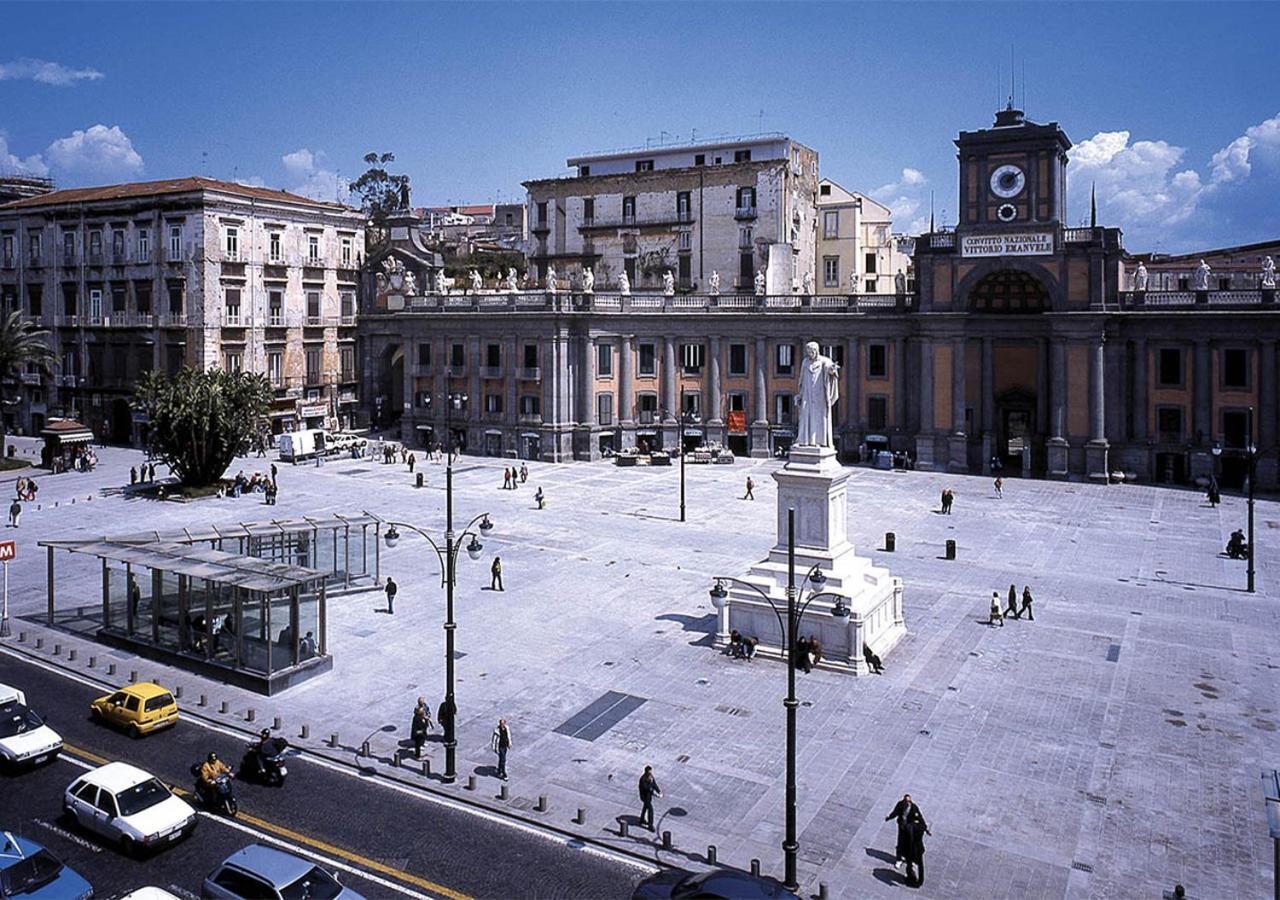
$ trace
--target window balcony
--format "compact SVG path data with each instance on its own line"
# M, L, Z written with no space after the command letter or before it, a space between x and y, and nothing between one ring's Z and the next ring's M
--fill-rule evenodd
M757 218L757 207L753 204L748 206L740 206L735 209L735 218L740 220Z
M285 327L285 320L282 313L274 311L268 317L267 327Z
M480 370L480 377L486 379L501 379L503 376L503 370L501 366L482 366Z
M541 371L540 367L520 367L518 377L520 380L541 381Z
M656 410L638 410L637 417L638 424L646 425L657 424L660 420L660 413Z

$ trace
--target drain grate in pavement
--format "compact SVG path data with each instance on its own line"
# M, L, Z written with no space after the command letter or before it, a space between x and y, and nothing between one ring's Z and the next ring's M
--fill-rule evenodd
M1106 660L1110 662L1117 662L1119 658L1121 649L1120 644L1110 644L1106 656Z
M593 742L645 703L647 699L610 690L553 730L553 732Z
M726 705L720 705L715 708L717 712L721 712L730 715L742 717L748 717L752 714L750 710Z
M1091 864L1080 861L1073 860L1071 865L1073 869L1088 873L1092 873L1094 870Z

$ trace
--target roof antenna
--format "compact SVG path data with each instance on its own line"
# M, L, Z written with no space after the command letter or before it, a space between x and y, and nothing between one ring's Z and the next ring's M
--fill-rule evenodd
M1096 181L1091 184L1090 215L1090 228L1097 228L1097 223L1096 187Z
M935 231L934 200L934 192L931 188L930 193L930 225L929 229L931 234Z
M1008 108L1013 110L1013 102L1016 91L1015 80L1015 70L1014 45L1011 44L1011 70L1010 72L1011 86L1008 102Z
M997 62L997 74L995 86L996 104L997 111L999 109L1000 97L1001 92L1002 74L1001 66L999 62Z
M208 155L207 151L202 150L201 155L202 159L201 164L201 175L207 177L208 175Z
M765 113L762 108L758 113L758 133L763 133L763 120Z
M1021 107L1025 112L1027 108L1026 97L1026 72L1025 57L1022 64L1022 102Z

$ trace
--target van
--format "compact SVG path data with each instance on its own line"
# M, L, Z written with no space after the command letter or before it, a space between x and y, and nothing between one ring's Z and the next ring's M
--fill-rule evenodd
M0 706L15 702L26 707L26 700L24 692L16 688L4 684L0 684Z

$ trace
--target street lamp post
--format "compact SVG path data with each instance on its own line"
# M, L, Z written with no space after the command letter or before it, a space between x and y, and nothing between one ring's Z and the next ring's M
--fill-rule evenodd
M723 608L727 595L725 584L730 583L753 590L766 601L777 617L786 652L788 679L787 695L784 701L786 716L785 836L782 845L785 866L784 887L791 892L798 890L797 867L798 841L796 824L797 810L797 753L796 712L799 704L795 691L797 660L797 630L807 608L817 597L835 597L832 617L848 620L850 612L841 595L821 591L827 580L816 563L809 571L798 589L795 582L795 508L787 508L788 559L787 607L785 625L780 611L768 594L752 583L731 577L718 577L710 593L713 605L719 610ZM812 585L812 591L804 602L797 605L806 584Z
M1248 513L1247 520L1248 537L1247 554L1247 591L1251 593L1255 592L1255 489L1257 448L1254 441L1253 432L1253 407L1249 407L1247 442L1247 477L1248 481L1247 504Z
M680 522L686 522L686 492L684 434L686 425L700 423L700 415L694 410L683 410L679 417L679 429L680 433L677 440L680 462Z
M453 524L452 457L450 452L446 466L446 520L445 543L443 548L425 532L416 526L401 522L389 522L385 538L388 547L394 547L400 538L397 527L411 530L423 537L436 552L441 568L442 585L446 593L445 648L446 692L440 717L444 735L446 758L443 780L449 784L456 779L456 750L455 645L456 623L454 619L454 602L457 554L462 548L462 539L471 537L465 548L470 559L479 559L483 546L471 528L478 525L479 534L487 537L494 527L488 513L478 515L459 533L455 533ZM467 399L465 394L454 393L446 396L446 446L452 442L450 412L455 406L460 407Z

